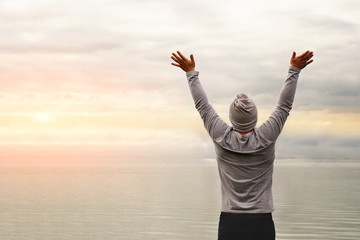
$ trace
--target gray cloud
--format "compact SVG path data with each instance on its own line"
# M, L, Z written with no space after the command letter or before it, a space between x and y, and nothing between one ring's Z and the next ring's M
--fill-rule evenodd
M360 99L355 89L359 86L359 61L355 54L359 48L359 35L355 34L359 26L359 22L354 21L356 12L351 6L358 3L351 1L346 5L336 1L325 7L331 14L313 8L309 11L304 3L285 11L281 1L269 3L263 2L260 8L254 3L234 11L240 4L234 2L226 6L199 1L184 1L173 3L165 1L157 1L150 3L142 1L107 1L103 2L67 1L49 2L39 1L19 9L1 10L0 28L4 36L0 42L0 52L8 54L32 53L53 54L52 59L61 59L56 54L64 56L80 56L81 61L86 64L97 52L101 58L94 65L99 64L109 75L122 81L120 71L116 69L123 62L127 62L126 68L137 72L139 88L143 83L146 89L149 81L170 88L172 83L167 80L174 78L175 71L170 67L170 52L177 50L195 53L198 65L208 85L208 93L218 99L234 94L234 85L254 95L277 94L285 73L292 50L307 50L295 48L314 47L316 61L302 75L301 87L312 90L306 94L321 106L326 106L326 101L320 99L329 99L329 95L334 96L352 96L350 100L339 98L337 104L349 106L349 102L355 102ZM339 8L350 12L347 18L339 14ZM158 76L154 70L162 68L162 75ZM220 80L226 83L222 88L217 87ZM307 103L299 100L299 105L307 105ZM111 63L116 61L120 62L118 66ZM70 59L64 58L64 63Z
M335 160L354 159L358 159L359 153L360 143L359 139L355 138L334 138L330 137L308 138L291 138L288 137L284 138L280 138L277 144L278 155L280 158L284 158L292 156L295 156L299 158L305 158L326 159Z
M190 98L184 73L170 65L170 53L179 49L186 54L194 53L202 83L214 105L226 106L239 91L248 92L263 108L273 108L284 80L292 51L299 53L308 49L315 51L315 62L301 72L294 109L314 111L323 110L345 114L349 112L359 112L360 60L357 56L360 48L359 21L359 1L352 0L327 2L319 1L304 1L290 4L284 0L243 2L231 0L228 4L218 1L211 4L206 1L124 1L16 1L5 0L0 3L0 56L3 60L0 64L0 78L4 79L3 88L16 93L20 88L34 91L44 86L52 87L55 91L95 91L100 94L119 91L127 92L137 90L143 93L149 92L155 100L171 99L182 105L191 104L180 108L194 110ZM291 140L286 138L282 146L297 146L293 150L300 155L305 153L342 156L357 155L358 141L353 139L324 141L320 139ZM34 79L46 79L31 83L27 82L27 77ZM281 151L288 155L287 147L283 147Z

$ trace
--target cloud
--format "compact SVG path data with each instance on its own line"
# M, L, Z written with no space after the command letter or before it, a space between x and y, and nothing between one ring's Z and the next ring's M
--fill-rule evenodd
M0 41L0 57L5 60L0 63L0 77L2 88L0 112L11 114L15 112L31 113L44 110L67 114L77 125L81 124L73 114L92 113L112 116L127 127L138 122L134 119L152 119L150 124L137 125L139 132L153 126L160 131L172 131L185 141L190 141L187 135L177 132L176 128L188 127L199 136L193 140L195 146L200 146L207 137L192 103L184 73L170 65L170 53L180 49L185 55L194 54L201 81L211 102L222 115L226 117L229 103L238 92L245 92L253 97L264 116L275 107L281 87L286 77L290 56L294 49L299 54L308 49L315 51L314 62L301 72L293 112L304 113L317 117L322 113L330 113L338 119L333 127L348 125L358 127L360 74L359 69L360 61L357 56L360 45L358 11L359 2L354 0L340 1L313 1L307 0L290 4L286 0L266 1L229 1L225 4L219 1L211 2L201 0L176 2L162 0L150 1L139 0L129 1L83 1L5 0L0 3L0 30L2 34ZM302 128L317 125L322 132L303 141L294 142L294 152L317 153L327 155L327 147L336 155L335 148L341 153L347 154L342 140L329 142L319 140L326 136L327 126L298 117ZM344 141L350 146L358 146L353 138ZM356 148L351 147L348 154L356 155ZM300 137L293 130L292 136Z
M278 158L287 158L291 157L316 159L321 160L321 159L338 160L354 159L358 159L359 150L360 142L358 138L347 137L337 138L327 137L313 138L315 137L307 138L280 138L277 144Z

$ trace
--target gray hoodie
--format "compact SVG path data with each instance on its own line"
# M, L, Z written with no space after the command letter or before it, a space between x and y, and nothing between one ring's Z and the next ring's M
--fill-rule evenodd
M288 76L281 91L278 104L270 116L267 121L253 131L243 136L222 120L210 104L198 78L199 72L193 71L186 73L191 93L197 109L211 138L214 142L221 185L222 212L245 213L268 213L274 211L272 192L272 185L273 165L275 157L275 143L282 129L292 107L298 78L301 69L289 66Z

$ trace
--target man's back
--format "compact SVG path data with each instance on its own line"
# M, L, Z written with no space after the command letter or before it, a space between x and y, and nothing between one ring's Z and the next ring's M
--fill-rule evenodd
M224 137L224 141L220 142L214 142L218 165L219 174L221 181L221 195L222 201L221 212L233 212L238 213L242 212L251 213L268 213L274 210L272 198L272 186L273 164L275 156L275 143L264 142L260 136L257 129L243 136L231 129Z
M273 211L272 186L273 164L275 157L275 143L283 127L291 109L296 89L300 69L290 66L287 78L285 82L279 98L278 104L268 120L258 128L255 128L247 134L242 135L232 127L227 124L221 119L208 101L205 93L198 78L199 73L196 71L187 72L187 77L196 108L199 112L205 127L213 140L217 157L218 166L221 183L222 212L247 213L268 213Z

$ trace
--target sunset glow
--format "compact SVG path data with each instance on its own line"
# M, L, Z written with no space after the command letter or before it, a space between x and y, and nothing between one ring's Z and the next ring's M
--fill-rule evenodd
M52 115L50 113L40 112L39 114L38 112L35 116L38 121L43 122L47 122L52 120Z
M356 157L359 153L360 126L358 57L359 37L354 34L360 25L355 9L358 2L331 1L325 5L310 0L287 5L279 0L277 4L264 1L260 3L231 1L227 4L214 5L188 1L175 2L161 1L156 4L142 1L41 1L4 0L0 3L1 29L0 50L0 80L1 84L0 103L0 155L8 158L45 157L93 157L97 158L110 157L120 159L135 157L172 158L206 158L214 156L209 139L190 95L184 72L170 65L172 51L181 50L185 55L194 54L201 81L210 101L228 124L228 105L237 93L246 92L256 101L259 111L259 124L266 120L275 106L279 92L285 79L292 51L302 52L308 49L314 51L314 63L301 72L294 106L281 138L279 156L291 154L289 148L295 156L318 154L324 157Z

